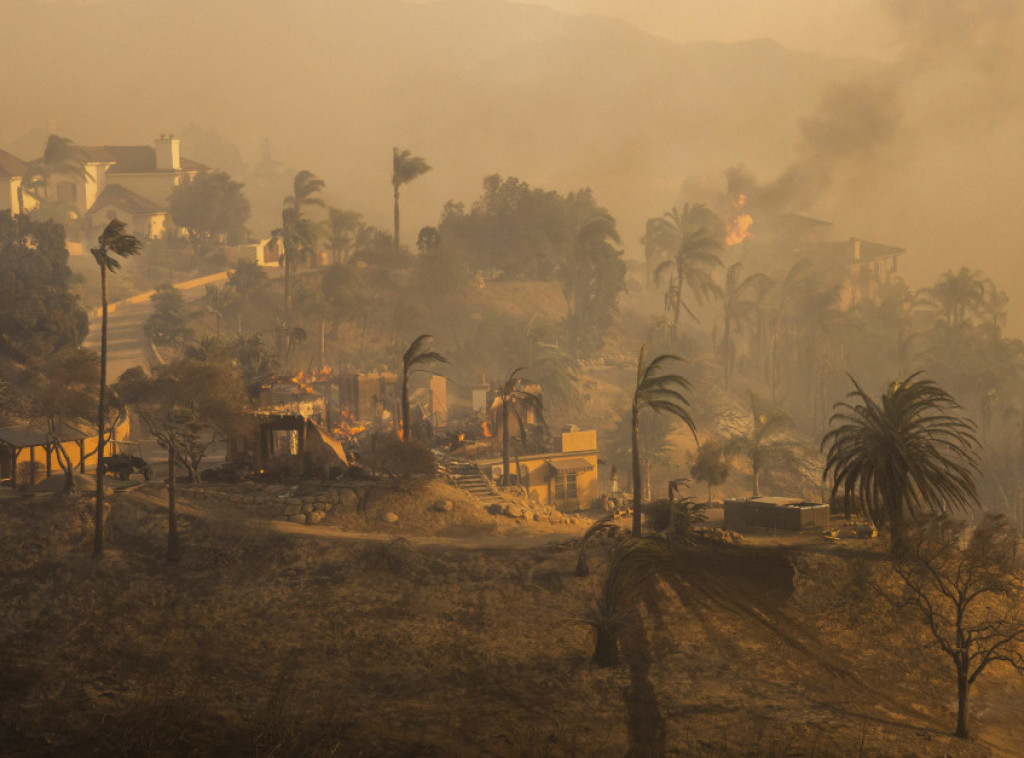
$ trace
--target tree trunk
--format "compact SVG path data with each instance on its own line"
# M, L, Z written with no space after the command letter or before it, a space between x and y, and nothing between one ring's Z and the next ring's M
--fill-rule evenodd
M502 474L502 485L507 487L510 483L510 446L508 424L508 403L511 399L504 395L502 401L502 461L503 465Z
M107 268L101 260L101 335L100 368L97 433L97 444L96 491L94 515L94 535L93 558L102 558L104 543L104 487L105 465L104 459L105 451L105 403L107 352L108 306L107 287Z
M756 461L752 463L753 491L752 497L756 498L760 496L759 485L760 465Z
M969 738L968 720L969 712L969 686L966 670L962 670L959 664L957 676L958 682L958 714L956 732L956 736L963 739Z
M403 441L408 441L411 437L409 430L409 416L410 412L407 386L408 380L408 371L406 367L403 367L401 403L401 419L402 427L401 434Z
M678 325L682 300L682 268L677 268L677 276L675 296L673 322L673 332L674 334Z
M641 472L639 452L639 438L638 415L639 410L636 399L634 396L631 421L632 455L633 499L633 516L632 533L634 537L640 537L642 532L641 504L642 500L642 493Z
M618 640L615 632L608 624L600 623L595 626L596 634L595 650L592 661L597 665L607 667L614 667L619 665L620 661Z
M175 468L175 446L171 443L168 448L168 538L166 558L167 562L172 563L178 562L180 558L180 546L176 520L175 479L176 475Z
M394 239L396 249L400 248L400 222L399 199L399 190L398 185L394 185L394 208L393 212L394 228Z

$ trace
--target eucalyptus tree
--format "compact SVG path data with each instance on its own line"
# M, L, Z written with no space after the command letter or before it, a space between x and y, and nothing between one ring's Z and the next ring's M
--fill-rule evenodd
M906 530L906 517L913 519L926 512L967 511L979 505L975 477L978 472L978 442L975 436L976 425L962 414L962 408L949 393L917 372L900 381L893 382L879 400L874 399L851 377L854 388L843 402L837 403L830 422L831 428L822 439L821 448L827 455L822 481L832 478L831 500L841 492L847 510L854 506L862 507L877 525L889 525L894 555L902 551Z
M722 262L716 251L721 249L721 243L713 230L719 221L704 204L686 204L681 212L676 208L650 223L648 232L653 247L664 259L654 269L655 282L659 283L668 275L671 281L666 304L671 306L673 330L679 325L680 310L685 310L693 319L698 319L684 301L683 288L688 288L698 303L704 303L708 297L718 295L719 290L711 273L713 269L722 267Z
M137 238L126 232L126 224L114 217L98 238L98 247L92 248L91 252L100 269L101 289L101 342L97 421L98 441L94 522L94 539L93 556L99 558L103 555L104 476L106 391L108 308L107 274L118 272L123 259L139 254L143 245Z
M686 395L691 389L691 383L681 375L666 372L666 365L684 361L678 356L667 354L660 355L647 362L646 358L647 344L641 347L638 357L636 381L632 398L631 423L633 493L633 517L632 532L634 537L640 537L642 530L641 508L642 500L640 451L639 443L640 433L640 412L646 408L658 413L664 413L675 417L686 425L697 441L695 425L689 412L690 402Z
M394 226L394 243L396 248L400 246L400 212L399 201L400 187L410 182L431 170L431 166L421 157L415 156L408 150L400 150L396 146L393 150L393 167L392 178L394 206L393 210Z
M449 362L447 358L439 352L426 349L433 338L430 334L420 334L410 345L403 355L402 360L402 388L401 393L402 433L402 440L409 441L412 437L410 422L410 410L408 390L409 377L416 372L429 371L427 366L432 364Z

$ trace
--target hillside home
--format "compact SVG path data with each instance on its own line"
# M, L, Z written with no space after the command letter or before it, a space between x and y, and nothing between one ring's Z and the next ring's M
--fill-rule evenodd
M76 146L84 160L85 177L57 173L48 179L47 196L69 206L75 217L82 220L81 238L92 241L114 217L127 223L130 232L141 239L155 239L163 237L168 230L168 200L175 187L210 169L205 166L180 155L180 141L172 135L161 135L152 146Z
M0 149L0 211L8 210L15 214L31 210L37 206L35 200L23 190L23 183L29 171L29 167L27 163L12 154Z
M530 500L543 505L548 505L564 511L575 511L586 507L593 498L597 497L598 483L597 472L598 458L596 430L579 430L572 428L561 433L559 450L526 455L515 455L510 460L511 472L525 489ZM503 466L501 457L476 460L479 469L495 483L502 480Z

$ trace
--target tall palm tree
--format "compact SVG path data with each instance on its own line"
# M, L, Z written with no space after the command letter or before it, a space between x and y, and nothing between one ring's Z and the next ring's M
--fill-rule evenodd
M614 309L595 307L614 301L621 289L614 282L623 280L624 276L615 277L615 267L625 267L621 260L621 252L617 247L621 242L614 219L605 209L578 209L574 228L571 232L571 241L559 266L557 272L567 306L566 320L570 341L570 352L575 359L579 357L581 344L595 328L600 334L608 327L607 317L614 313Z
M427 370L427 364L440 363L449 363L448 359L440 353L426 349L429 342L433 339L432 335L426 334L420 334L410 345L403 355L402 391L401 400L402 426L402 437L406 442L412 438L410 423L410 413L408 391L408 381L411 374Z
M655 281L660 283L665 276L670 274L674 276L674 282L669 294L673 317L672 328L678 327L680 310L684 309L696 320L694 313L684 302L683 293L684 284L692 292L697 302L702 303L710 296L718 294L718 288L711 274L711 269L723 266L722 262L715 251L721 248L721 243L711 229L717 220L704 204L687 204L681 213L675 208L652 223L649 234L653 234L652 243L659 253L668 256L654 270Z
M431 166L421 157L413 156L409 150L400 150L396 146L393 150L393 173L392 178L394 205L394 243L396 248L400 247L400 225L399 192L401 185L408 183L431 170Z
M524 449L526 445L526 415L532 410L543 422L543 400L540 394L530 389L530 381L520 375L525 369L520 367L513 370L499 389L502 417L502 485L507 486L511 483L510 454L509 414L514 415L518 424Z
M760 477L769 467L795 470L798 464L797 445L787 434L792 425L788 415L778 408L768 407L751 392L751 409L752 421L750 429L745 433L735 435L726 442L724 449L726 455L744 454L750 458L752 470L752 497L760 497Z
M676 417L686 425L697 441L695 425L689 412L689 401L685 394L691 390L690 382L680 375L665 372L666 364L684 361L678 356L663 353L646 363L647 344L641 346L638 358L636 383L633 395L631 422L633 493L633 519L632 532L635 537L641 536L642 525L641 512L642 497L640 456L639 451L639 414L642 409L649 408L657 413L666 413Z
M894 555L902 550L905 533L905 516L915 518L922 512L966 511L979 505L975 477L978 470L978 446L974 423L963 416L961 406L943 389L917 372L903 380L891 383L879 402L870 397L851 376L854 387L844 402L836 403L830 431L822 438L821 449L827 451L823 479L833 477L832 500L841 490L847 509L856 504L864 508L877 524L889 524Z
M285 310L290 316L292 305L292 277L301 260L311 255L316 241L316 225L302 213L308 207L323 207L324 201L316 195L325 187L325 182L307 169L297 173L293 181L293 194L285 198L282 211L282 226L272 232L273 236L281 241L284 251L284 270Z
M758 314L760 297L769 283L768 277L758 272L742 278L742 263L737 262L728 267L722 291L723 331L721 349L726 390L728 390L735 363L735 351L734 336L750 327Z
M97 432L98 441L96 478L97 482L94 519L94 540L93 557L103 557L103 544L104 478L105 474L104 455L105 445L106 383L108 308L107 273L113 273L120 269L121 259L136 255L141 251L142 243L134 236L125 232L126 224L116 218L110 221L98 239L99 246L91 250L101 272L101 344Z

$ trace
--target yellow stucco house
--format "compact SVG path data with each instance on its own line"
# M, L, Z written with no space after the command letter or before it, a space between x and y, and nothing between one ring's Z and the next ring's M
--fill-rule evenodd
M511 474L517 475L519 483L525 488L530 500L566 511L572 511L587 507L598 494L598 455L596 430L573 430L560 433L560 450L528 455L513 455L510 460ZM482 472L494 482L502 481L503 467L501 457L477 460L477 464Z
M37 205L35 199L23 190L23 183L29 172L29 167L27 163L10 153L0 149L0 211L8 210L15 214L34 209Z

